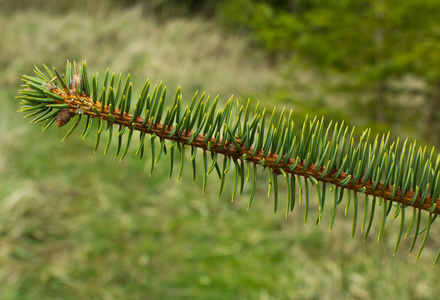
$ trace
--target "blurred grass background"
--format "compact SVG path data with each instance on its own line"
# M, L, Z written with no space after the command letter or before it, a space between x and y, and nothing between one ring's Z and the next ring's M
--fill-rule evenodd
M273 106L294 109L297 119L296 124L301 124L305 115L325 114L330 119L371 125L378 131L392 127L410 137L415 133L406 127L357 118L353 108L335 100L337 96L322 99L326 84L321 81L314 70L297 68L289 59L269 53L254 43L248 32L226 30L214 15L214 5L177 7L166 1L99 1L11 1L0 0L0 99L0 135L0 299L336 299L435 299L440 290L436 282L438 269L430 267L440 245L434 238L440 233L436 227L432 229L430 239L419 261L414 263L415 254L407 255L410 241L404 240L396 256L392 256L398 230L398 222L389 221L381 242L376 245L382 209L377 209L376 222L367 241L363 243L359 223L356 237L350 242L352 218L351 210L345 218L341 205L334 229L328 233L331 212L328 205L321 224L315 228L316 199L307 224L303 226L304 204L286 219L280 203L279 213L274 215L272 199L267 199L266 175L260 171L261 185L252 208L247 212L248 189L231 204L233 177L227 179L222 197L217 200L218 180L215 175L209 176L206 195L202 196L200 171L195 183L191 182L191 169L188 165L181 180L176 182L176 169L172 178L168 180L169 158L164 156L150 178L149 150L141 163L134 155L135 145L122 163L113 157L114 151L102 156L104 139L97 153L93 154L94 137L81 141L77 131L65 142L60 141L69 128L51 128L42 134L39 126L31 125L16 112L20 105L14 99L20 86L20 75L32 73L33 65L40 67L44 63L62 70L67 59L80 61L86 58L90 74L109 68L116 73L130 74L137 92L148 77L156 85L162 80L172 92L181 84L184 97L189 101L196 89L220 97L223 102L232 94L244 103L248 96L270 110Z

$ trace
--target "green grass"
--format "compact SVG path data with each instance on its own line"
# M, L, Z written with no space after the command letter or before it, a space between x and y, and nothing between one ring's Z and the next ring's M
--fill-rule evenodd
M415 255L407 256L410 241L403 241L396 257L392 256L399 222L388 222L383 239L376 245L379 226L374 226L369 238L363 244L359 224L354 240L350 242L352 214L345 217L341 208L333 231L328 233L331 212L328 204L321 225L314 228L317 201L312 199L313 206L307 225L303 225L304 203L285 220L282 200L278 214L273 214L272 199L267 199L267 185L259 186L252 208L247 212L249 186L245 187L244 195L231 202L233 177L228 178L221 198L217 200L219 181L214 173L209 177L206 196L201 195L202 180L199 171L195 184L191 182L191 169L187 163L181 180L176 183L176 165L173 178L168 180L169 158L164 156L150 178L149 152L141 162L134 156L135 146L122 162L114 158L114 149L106 156L102 155L105 136L97 153L93 154L94 138L82 142L77 131L65 143L60 141L69 128L52 128L42 134L38 126L30 125L16 111L19 105L13 99L17 94L21 74L31 72L33 64L45 63L62 69L67 59L87 59L90 73L110 67L116 72L131 73L137 88L149 77L154 84L163 79L171 91L180 83L187 98L198 88L226 100L233 92L236 96L253 94L265 107L272 107L269 91L276 87L280 67L270 67L263 54L250 50L245 39L226 35L213 24L199 20L172 20L162 25L131 10L111 13L108 17L70 14L60 16L31 12L0 15L1 36L0 59L0 136L0 299L336 299L433 299L438 295L437 268L430 267L440 245L435 239L440 230L433 228L430 239L419 261L414 263ZM284 191L279 199L286 200Z

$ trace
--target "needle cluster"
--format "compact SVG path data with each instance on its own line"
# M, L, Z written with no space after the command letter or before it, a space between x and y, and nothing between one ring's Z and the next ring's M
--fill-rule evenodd
M406 238L412 234L411 254L419 235L424 235L416 258L421 255L433 223L440 212L440 155L423 147L417 147L415 142L390 141L389 134L371 136L369 128L358 138L354 136L354 128L333 122L325 123L323 118L307 118L298 129L295 125L292 112L287 112L284 108L279 115L274 108L271 112L257 104L252 109L250 99L244 106L230 98L222 108L218 108L218 98L196 93L188 104L183 104L181 91L178 87L170 106L166 104L167 89L162 83L151 88L150 81L146 81L139 96L135 97L129 75L123 80L122 75L110 74L108 68L102 80L98 75L89 77L85 61L78 67L68 61L65 75L44 65L46 73L35 67L35 76L23 76L24 85L18 97L22 106L20 112L26 112L32 123L44 122L43 131L56 122L59 128L70 122L71 118L78 116L76 121L66 135L64 139L85 119L82 139L88 137L93 127L97 129L95 152L100 144L101 136L107 131L106 153L114 139L117 144L116 156L122 160L126 155L135 134L140 139L135 154L142 158L146 145L150 140L151 158L151 172L164 155L170 155L170 178L173 173L176 149L180 156L178 180L181 176L185 161L189 159L195 177L197 166L197 154L202 155L203 194L205 190L208 175L215 170L220 179L219 198L222 193L226 176L233 169L235 178L232 198L241 193L246 182L252 182L248 207L252 205L257 187L258 167L267 170L269 174L269 194L274 193L274 212L279 209L278 177L285 179L287 188L286 216L294 210L296 202L305 202L305 223L308 219L309 203L309 184L316 186L318 198L318 213L317 224L321 222L321 215L327 201L333 206L330 230L334 223L338 206L348 197L346 208L353 207L353 219L352 238L355 234L358 218L361 218L361 229L366 240L373 223L377 205L382 207L378 240L382 237L388 216L401 219L395 250L397 250L404 232ZM359 198L361 194L365 196L363 215L359 214ZM407 209L412 210L409 226L405 221ZM333 191L333 201L328 200L327 190ZM420 228L424 216L426 225ZM440 257L440 250L434 262ZM127 136L125 143L122 136Z

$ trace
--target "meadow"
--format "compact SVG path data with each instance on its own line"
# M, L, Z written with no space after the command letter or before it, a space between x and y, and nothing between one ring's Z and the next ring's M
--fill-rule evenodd
M40 67L44 64L63 70L67 59L87 62L90 73L104 73L107 67L116 73L131 74L136 93L148 77L155 85L164 82L172 93L181 84L184 97L189 102L196 90L219 97L223 103L232 95L243 103L249 97L270 109L277 104L270 99L279 85L288 85L290 79L283 78L283 63L275 63L261 51L252 47L246 37L223 32L216 23L207 20L178 18L163 21L136 8L101 13L71 13L55 14L38 10L0 13L0 114L0 299L337 299L434 299L440 292L436 279L439 266L431 268L440 243L434 239L440 231L434 227L421 258L415 263L416 252L408 256L410 240L404 240L397 253L393 256L399 221L388 222L383 238L376 244L379 222L375 223L368 239L363 243L360 229L351 241L352 215L340 209L333 231L329 232L330 207L324 212L322 224L315 226L317 203L314 199L308 222L304 226L304 206L300 205L286 218L282 209L274 215L272 198L267 198L267 184L263 173L253 206L247 211L249 187L231 203L233 176L227 180L222 196L217 200L219 182L215 174L209 176L206 195L201 196L202 178L199 172L193 184L191 166L186 167L180 180L176 182L176 173L168 180L169 158L164 156L150 177L149 151L141 161L134 154L136 147L120 162L114 156L114 148L104 157L103 145L93 154L94 138L81 141L80 132L74 132L65 142L60 141L69 129L52 127L42 134L39 125L31 125L18 114L19 104L14 98L20 88L22 74L31 74L34 64ZM317 113L300 108L297 124L301 124L305 115ZM279 196L285 201L286 196L283 190ZM286 108L296 110L294 103Z

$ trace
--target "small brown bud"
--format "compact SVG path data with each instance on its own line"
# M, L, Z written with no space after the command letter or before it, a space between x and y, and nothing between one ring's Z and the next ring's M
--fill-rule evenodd
M67 124L70 120L72 116L75 116L68 110L70 109L61 109L56 118L56 122L58 127L61 127Z

